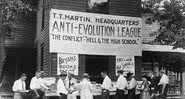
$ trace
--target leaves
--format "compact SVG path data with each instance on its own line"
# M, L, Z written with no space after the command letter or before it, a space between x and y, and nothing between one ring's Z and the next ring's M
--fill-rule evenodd
M178 53L168 53L170 54L166 54L166 56L164 58L164 66L165 64L168 68L170 70L178 72L182 72L185 68L184 67L185 62L185 58L184 54Z
M159 34L155 41L158 42L160 42L160 44L171 45L176 46L173 48L179 48L177 47L184 48L185 48L185 12L185 4L183 3L179 0L146 0L142 2L142 8L143 13L152 13L153 15L153 17L150 17L145 21L151 24L152 23L156 21L158 21L160 24L160 29L158 30Z
M3 26L5 34L5 35L9 35L10 36L18 27L16 25L17 19L21 17L22 16L26 16L33 15L34 7L30 4L35 0L2 0L4 1L0 3L4 6L3 9L4 7L3 12Z

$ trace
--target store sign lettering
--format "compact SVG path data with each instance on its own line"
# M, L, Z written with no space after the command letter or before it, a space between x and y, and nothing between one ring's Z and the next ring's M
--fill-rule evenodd
M50 35L49 33L50 39L50 52L70 53L83 54L90 54L111 55L122 55L131 54L136 56L141 55L141 27L142 25L141 18L133 17L116 16L110 15L96 14L80 12L61 10L52 9L50 13Z
M116 56L116 76L117 74L118 69L119 70L123 70L125 74L129 72L135 73L135 65L134 56Z
M72 74L78 75L78 55L66 54L57 54L58 59L57 62L58 60L57 64L58 62L57 70L57 74L59 74L64 71L74 73Z

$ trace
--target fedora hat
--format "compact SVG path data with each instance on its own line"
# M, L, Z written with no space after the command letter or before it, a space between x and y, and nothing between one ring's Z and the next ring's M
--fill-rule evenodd
M132 72L128 72L127 75L128 76L132 76L134 74Z
M89 74L87 73L83 73L82 77L85 78L89 78Z
M62 71L60 75L59 74L60 77L65 76L67 76L67 72L63 71Z

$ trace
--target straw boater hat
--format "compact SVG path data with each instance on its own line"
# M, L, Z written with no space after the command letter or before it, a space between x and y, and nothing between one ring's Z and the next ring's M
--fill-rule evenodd
M59 76L62 77L67 76L67 73L64 71L63 70Z
M165 73L165 71L164 70L160 70L161 73Z
M123 74L124 71L122 70L118 70L117 73L119 73Z
M134 74L132 72L128 72L127 75L128 76L132 76Z
M69 74L73 76L74 76L74 73L70 71L68 71L67 73L69 76Z
M82 77L85 78L89 78L89 74L87 73L83 73Z

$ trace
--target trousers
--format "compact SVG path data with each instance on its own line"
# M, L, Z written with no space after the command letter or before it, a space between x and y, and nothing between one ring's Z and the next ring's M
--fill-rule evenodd
M116 92L116 99L125 99L126 98L125 95L125 91L117 89Z
M109 94L110 94L109 90L107 90L103 89L102 92L102 97L101 95L102 99L109 99Z
M16 92L14 94L14 99L23 99L23 97L22 93Z

